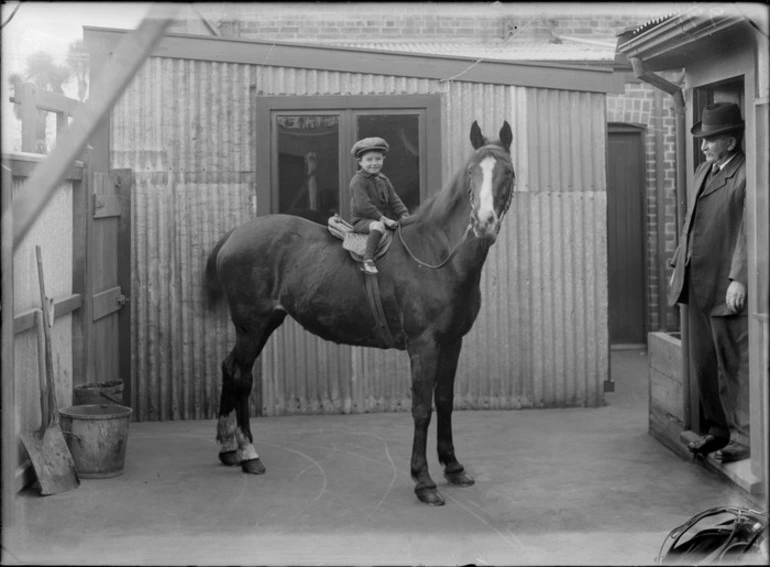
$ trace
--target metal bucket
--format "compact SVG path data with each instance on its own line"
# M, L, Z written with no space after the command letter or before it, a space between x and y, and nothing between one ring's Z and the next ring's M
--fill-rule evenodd
M85 478L106 478L121 475L124 467L130 417L132 413L131 408L113 404L93 404L72 406L59 410L61 428L75 463L75 467L79 476Z

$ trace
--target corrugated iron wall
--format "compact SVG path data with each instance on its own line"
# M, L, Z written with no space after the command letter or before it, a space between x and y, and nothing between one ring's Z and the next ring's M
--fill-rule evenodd
M254 100L249 94L255 71L250 66L157 58L152 58L141 69L113 111L111 126L111 166L133 168L132 219L132 398L131 402L138 420L198 419L215 416L218 407L220 362L232 346L235 336L224 309L208 312L203 301L203 272L207 255L223 233L253 217L252 198L254 194L255 156L252 144Z
M206 313L201 298L201 278L206 256L221 234L252 216L256 156L253 141L255 91L265 95L369 95L442 94L443 174L445 183L470 154L469 125L477 119L485 134L495 138L504 119L510 121L514 134L512 148L518 181L517 196L483 273L483 308L461 354L456 403L457 408L510 408L600 404L608 371L604 95L445 81L151 58L134 80L112 115L112 166L134 169L132 319L133 403L138 419L181 419L214 417L218 404L220 362L232 346L234 334L224 312ZM348 347L323 342L289 319L271 338L254 371L261 381L261 394L252 394L252 410L268 415L409 410L410 406L409 364L405 353Z

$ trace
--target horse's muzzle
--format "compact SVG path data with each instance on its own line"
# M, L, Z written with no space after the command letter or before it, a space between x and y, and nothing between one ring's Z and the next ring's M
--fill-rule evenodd
M476 217L473 217L471 223L474 236L478 238L490 239L494 242L499 231L499 226L502 220L502 218L495 215L491 215L484 222Z
M472 230L475 237L489 240L493 242L495 241L498 233L498 229L499 221L492 223L472 223Z

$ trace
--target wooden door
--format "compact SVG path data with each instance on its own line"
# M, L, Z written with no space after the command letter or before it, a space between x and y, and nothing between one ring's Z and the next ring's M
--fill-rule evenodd
M130 200L132 181L132 170L113 170L109 174L93 173L90 184L92 188L88 205L86 241L88 245L85 278L85 292L87 308L84 342L85 376L75 376L75 385L122 381L124 386L123 405L130 405L130 311L127 307L130 295L131 236L130 231Z
M644 211L644 171L643 130L630 126L611 126L609 130L607 170L608 176L608 264L609 290L609 332L611 345L621 344L636 345L646 344L646 257Z

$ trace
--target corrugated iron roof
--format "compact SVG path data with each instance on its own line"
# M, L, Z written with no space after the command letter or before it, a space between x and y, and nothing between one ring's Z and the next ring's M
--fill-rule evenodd
M612 62L615 56L615 43L609 41L603 44L564 40L553 42L506 42L502 41L497 43L464 41L460 42L436 41L375 41L353 40L329 40L316 43L328 46L358 48L389 52L428 55L463 57L474 59L509 61L561 61L584 62Z
M628 28L620 33L631 31L629 37L633 37L651 29L679 15L686 10L682 9L678 9L666 15L657 17L636 27Z

